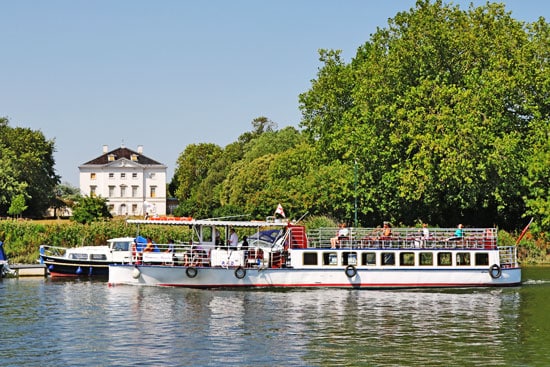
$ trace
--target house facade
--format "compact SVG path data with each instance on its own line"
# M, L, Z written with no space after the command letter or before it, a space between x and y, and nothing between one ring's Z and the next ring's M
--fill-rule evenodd
M122 146L109 152L108 147L104 145L102 155L79 166L79 180L81 194L87 196L100 196L107 199L110 212L113 216L128 215L134 216L155 215L166 215L166 205L167 201L166 188L166 166L144 155L142 146L138 146L137 152Z

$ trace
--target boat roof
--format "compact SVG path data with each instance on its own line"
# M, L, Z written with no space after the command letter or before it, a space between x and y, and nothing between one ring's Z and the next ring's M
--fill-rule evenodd
M287 226L288 222L278 221L242 221L220 220L198 219L187 218L183 219L176 217L160 217L162 218L139 219L128 219L126 223L133 224L142 224L165 225L175 225L198 226L243 227L282 227Z

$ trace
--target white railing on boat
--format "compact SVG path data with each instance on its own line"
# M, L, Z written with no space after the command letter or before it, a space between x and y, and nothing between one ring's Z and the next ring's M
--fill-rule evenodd
M382 228L348 228L348 234L338 238L337 247L342 248L460 248L468 249L469 248L496 248L497 244L497 230L494 228L473 228L463 229L463 236L459 237L455 236L455 229L443 228L427 228L428 232L424 233L422 228L392 228L389 235L385 235ZM312 230L307 233L310 247L322 248L331 247L331 239L338 236L338 228L321 228Z

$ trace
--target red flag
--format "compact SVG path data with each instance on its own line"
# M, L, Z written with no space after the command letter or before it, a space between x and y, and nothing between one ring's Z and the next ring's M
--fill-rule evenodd
M518 238L516 242L516 244L517 246L527 231L532 222L534 218L533 216L527 225L523 230Z
M279 203L275 212L276 214L280 214L283 217L285 217L285 215L282 205Z

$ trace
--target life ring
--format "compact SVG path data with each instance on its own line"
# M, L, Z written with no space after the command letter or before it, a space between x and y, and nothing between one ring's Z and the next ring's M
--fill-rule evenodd
M351 265L348 265L345 270L346 275L348 278L352 278L353 277L357 274L357 270L356 270L355 266Z
M490 276L494 279L500 278L502 274L502 271L500 266L496 264L494 264L490 267L489 272Z
M246 275L246 270L240 266L236 268L234 272L236 278L241 279L243 279Z
M186 270L186 275L190 278L195 278L198 272L196 268L194 267L188 267Z

